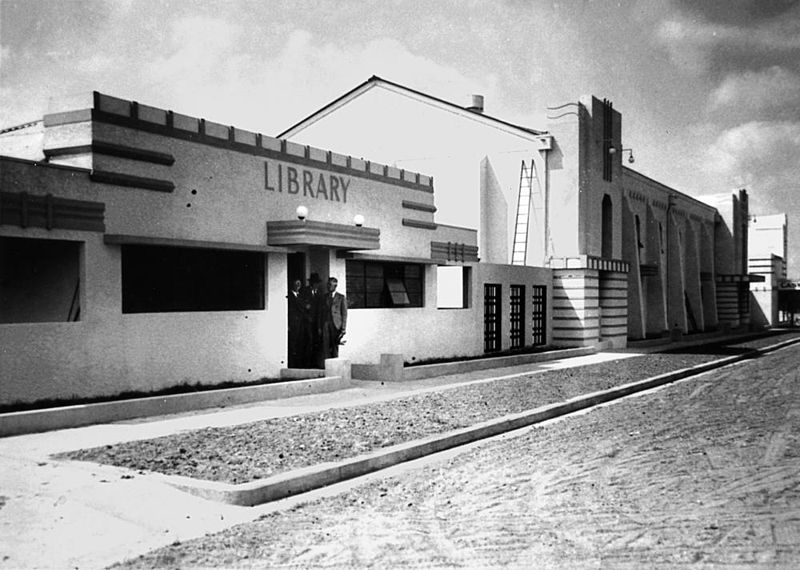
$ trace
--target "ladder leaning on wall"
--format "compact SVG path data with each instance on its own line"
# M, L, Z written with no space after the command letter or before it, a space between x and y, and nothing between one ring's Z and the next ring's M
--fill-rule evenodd
M528 237L530 221L532 194L532 189L535 176L535 170L533 158L529 164L524 160L521 161L518 202L516 220L515 231L511 261L512 265L525 265L526 260Z

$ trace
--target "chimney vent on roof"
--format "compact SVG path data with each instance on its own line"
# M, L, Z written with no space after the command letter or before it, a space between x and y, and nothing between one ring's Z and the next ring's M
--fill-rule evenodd
M467 107L467 110L480 114L482 114L484 110L484 99L483 95L473 94L472 97L472 102L471 106Z

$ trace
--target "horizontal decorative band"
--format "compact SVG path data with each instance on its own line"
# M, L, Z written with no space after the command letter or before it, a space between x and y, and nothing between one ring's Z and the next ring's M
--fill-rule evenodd
M552 326L553 331L586 331L584 332L598 331L600 327L570 327Z
M99 202L76 200L54 197L51 193L43 196L24 193L16 193L0 192L0 224L18 226L23 228L30 227L40 227L48 229L62 229L101 232L105 232L104 215L106 204Z
M610 284L606 282L601 281L599 287L602 292L627 292L629 288L626 280L621 286L619 282L614 282Z
M94 182L113 185L165 192L172 192L176 186L171 181L130 175L104 171L93 170L90 174L90 179Z
M440 261L471 262L475 262L479 261L478 252L479 250L477 246L467 245L463 243L449 242L439 242L431 241L431 258Z
M554 283L554 289L562 291L598 291L599 287L596 285L574 286L565 286L562 284L558 284Z
M641 264L639 268L640 276L647 277L655 276L659 274L659 269L658 265L652 264Z
M413 219L403 218L402 221L402 225L408 227L412 227L422 229L435 230L439 227L436 223Z
M603 339L612 338L626 337L628 336L627 331L626 332L622 332L614 334L610 334L603 332L601 335Z
M404 209L408 209L426 212L434 213L438 210L435 206L407 200L402 200L402 206Z
M44 156L49 157L89 153L93 153L152 163L167 165L174 165L175 159L173 155L166 153L99 141L94 141L91 145L52 148L44 149Z

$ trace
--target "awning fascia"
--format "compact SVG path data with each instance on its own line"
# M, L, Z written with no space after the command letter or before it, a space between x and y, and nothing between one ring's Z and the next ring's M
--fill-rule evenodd
M248 244L225 242L193 240L146 236L122 234L104 234L103 239L104 243L108 245L140 245L163 246L189 248L222 250L243 251L284 253L288 251L286 248L255 244Z
M289 247L306 246L316 246L347 250L367 250L380 248L380 230L376 228L370 228L325 222L305 220L267 222L267 242L269 246L285 246Z
M435 259L427 258L404 256L398 256L382 255L373 253L351 252L340 251L337 255L339 258L363 261L406 263L433 265L440 265L441 263Z

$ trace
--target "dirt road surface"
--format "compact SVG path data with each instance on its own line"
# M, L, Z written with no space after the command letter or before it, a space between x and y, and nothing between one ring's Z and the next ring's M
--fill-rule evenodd
M582 414L486 442L459 455L390 477L374 480L339 495L311 502L204 538L155 551L125 565L130 568L316 568L413 568L417 567L468 568L630 568L653 567L799 568L800 560L800 346L793 347Z

